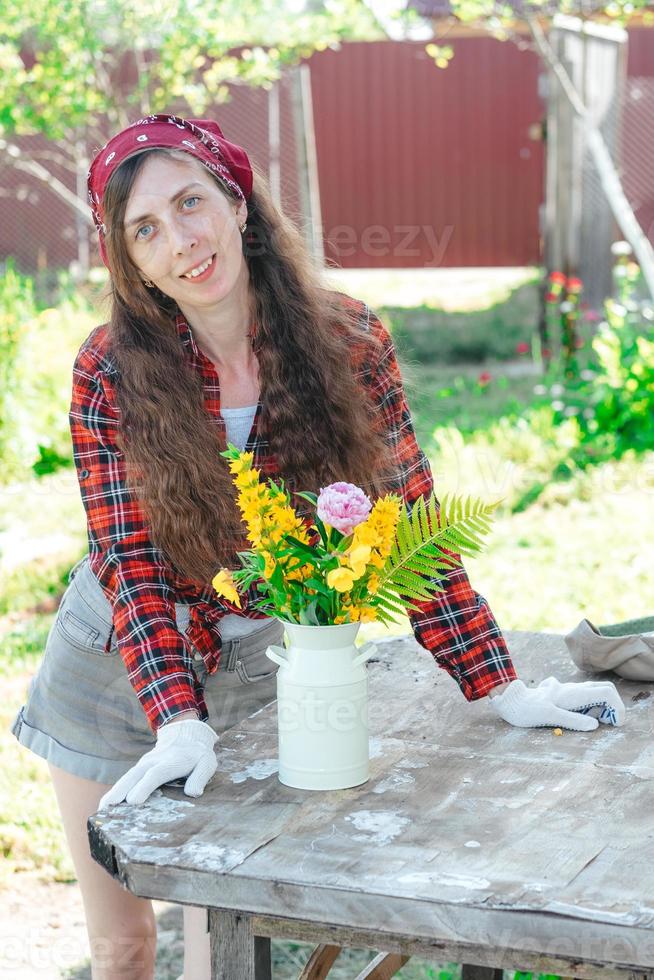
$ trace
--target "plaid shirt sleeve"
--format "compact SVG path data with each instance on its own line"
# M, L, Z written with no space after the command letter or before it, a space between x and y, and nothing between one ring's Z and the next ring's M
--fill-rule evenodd
M421 611L408 613L416 639L457 682L467 700L472 701L487 695L492 688L517 676L504 639L485 599L473 590L464 569L460 567L449 571L440 583L446 588L432 600L415 602ZM396 490L408 505L412 505L421 494L428 498L433 494L433 480L429 462L417 442L392 339L388 331L378 318L368 310L368 327L384 345L384 355L372 374L375 401L386 422L388 438L400 466L400 485Z
M137 501L127 488L124 458L117 445L118 411L109 395L111 384L102 353L91 347L93 333L78 353L74 366L72 396L69 417L75 462L81 494L87 517L91 566L113 607L113 621L118 648L133 686L153 731L166 721L185 710L194 709L206 720L206 708L192 668L191 655L184 638L177 628L171 566L150 540L144 515Z

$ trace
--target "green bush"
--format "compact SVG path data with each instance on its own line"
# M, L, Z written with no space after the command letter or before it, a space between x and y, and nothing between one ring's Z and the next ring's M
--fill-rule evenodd
M639 453L654 447L654 311L648 302L627 299L624 303L609 298L605 304L605 320L600 323L589 352L580 366L578 358L559 378L555 372L550 373L540 393L547 398L554 410L555 421L560 424L571 418L576 418L580 432L580 445L574 456L579 465L621 457L630 449Z
M484 429L464 435L456 426L439 427L432 433L439 469L447 474L448 492L462 493L503 501L501 511L519 512L535 502L553 478L567 477L571 466L571 457L579 443L579 427L573 419L557 425L551 407L545 405L527 409L522 414L500 418Z
M2 475L0 482L6 482L20 474L29 463L29 450L26 454L21 438L20 427L16 422L20 415L21 393L25 386L24 366L21 362L20 353L26 325L36 312L33 282L31 278L21 275L16 271L13 261L9 258L0 281L0 471Z
M70 399L72 365L76 352L97 321L89 302L68 288L61 291L58 307L39 310L35 301L32 279L17 273L10 261L0 289L0 485L27 479L30 474L44 475L72 462L72 457L67 416Z

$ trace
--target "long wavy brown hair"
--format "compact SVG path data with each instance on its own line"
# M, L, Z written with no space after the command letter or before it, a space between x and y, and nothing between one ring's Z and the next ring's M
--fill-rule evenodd
M125 457L128 483L144 508L152 539L182 575L205 585L221 567L240 568L236 552L247 547L232 480L215 423L205 409L202 380L185 355L175 323L177 303L157 289L147 288L127 252L122 223L131 188L149 152L180 158L180 151L154 148L127 159L113 174L104 196L107 253L111 269L109 334L117 370L116 396L121 417L120 444ZM372 499L389 490L396 472L371 397L355 375L352 352L356 344L370 347L361 363L374 364L382 352L380 342L362 328L340 294L328 289L294 224L275 207L264 177L255 169L253 190L248 203L248 237L242 245L249 272L252 312L257 327L252 346L258 360L263 433L275 462L262 476L283 477L289 490L318 490L339 479L360 485ZM311 506L295 496L296 511L306 517ZM218 187L231 199L231 192L217 179Z

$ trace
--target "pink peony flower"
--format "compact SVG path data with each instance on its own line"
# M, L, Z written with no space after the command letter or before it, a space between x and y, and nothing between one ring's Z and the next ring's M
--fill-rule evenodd
M321 489L317 502L317 516L325 523L335 528L347 537L357 525L365 521L372 508L372 503L365 493L358 487L346 482L337 482Z

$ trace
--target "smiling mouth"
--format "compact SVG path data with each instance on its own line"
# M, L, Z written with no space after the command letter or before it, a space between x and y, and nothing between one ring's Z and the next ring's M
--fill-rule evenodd
M216 253L214 253L208 261L200 264L190 272L184 274L179 278L183 278L188 281L193 282L204 281L212 272L215 265Z

